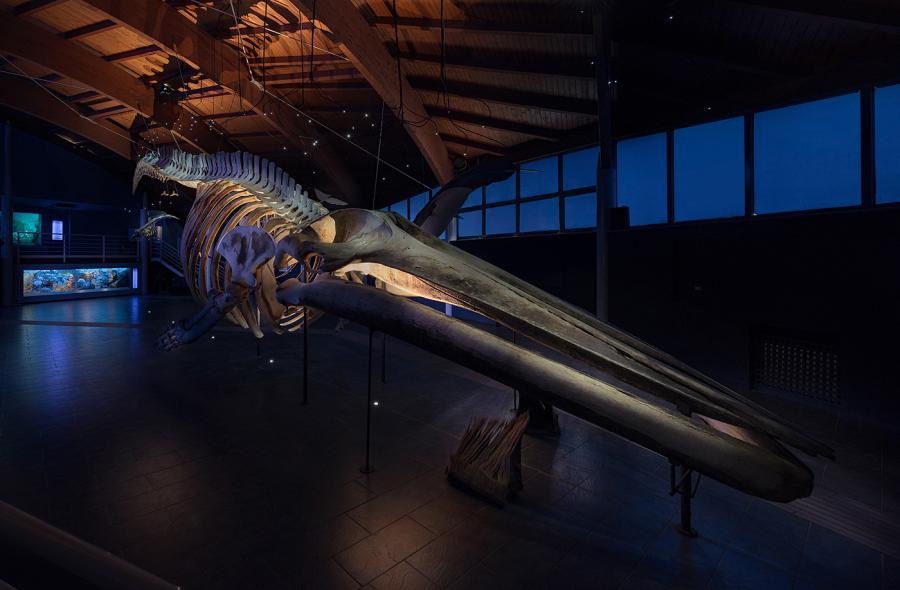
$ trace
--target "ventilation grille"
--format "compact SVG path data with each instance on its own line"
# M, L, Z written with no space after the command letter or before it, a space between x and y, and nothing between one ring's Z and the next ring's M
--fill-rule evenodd
M822 342L762 333L754 338L751 376L753 388L766 387L838 404L840 400L839 373L839 356L834 347Z

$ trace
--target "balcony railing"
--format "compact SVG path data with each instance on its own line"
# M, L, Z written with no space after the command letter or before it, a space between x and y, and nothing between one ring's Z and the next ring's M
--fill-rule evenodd
M140 242L121 235L81 234L63 234L20 232L14 232L14 238L18 260L50 259L65 262L87 260L95 260L100 262L126 260L137 260L140 255Z

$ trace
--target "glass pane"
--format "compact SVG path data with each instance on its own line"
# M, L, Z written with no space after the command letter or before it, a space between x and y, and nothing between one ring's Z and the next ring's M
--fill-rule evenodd
M597 177L597 161L599 153L599 147L595 147L562 155L563 175L563 190L566 190L591 186L595 186Z
M485 208L485 231L486 235L515 233L516 229L515 210L515 204L502 206Z
M565 225L567 229L592 228L596 226L596 207L597 203L596 192L582 195L566 197L564 205L565 207Z
M860 154L860 106L858 93L847 95L760 113L755 116L755 141L754 152L756 212L765 213L854 205L861 203Z
M558 161L556 156L551 157L529 162L522 164L520 174L520 193L522 197L527 197L553 193L558 192Z
M617 205L629 207L629 222L631 226L661 223L667 222L667 174L666 137L664 133L620 141L617 146Z
M429 192L424 192L410 198L409 205L410 209L409 218L412 222L418 214L427 203L429 199Z
M396 203L395 203L390 206L390 211L399 213L401 215L408 218L408 200L405 199Z
M458 215L458 237L462 238L467 237L482 236L482 209L472 211L463 212Z
M675 220L680 221L739 216L744 214L745 204L744 121L741 116L721 121L675 130L674 135Z
M490 184L485 187L485 199L486 203L494 203L513 200L515 199L516 185L516 175L514 174L506 180Z
M876 177L876 201L880 203L885 202L900 202L900 85L875 89L875 155Z
M559 197L535 201L520 203L520 232L544 231L559 230L560 225L559 216Z
M475 206L480 206L483 204L482 199L482 195L483 189L480 187L472 191L463 204L462 208L474 207Z

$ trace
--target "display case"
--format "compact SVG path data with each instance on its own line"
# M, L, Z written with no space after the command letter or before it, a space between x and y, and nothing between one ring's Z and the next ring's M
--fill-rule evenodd
M116 264L98 265L54 264L39 265L20 266L20 286L19 293L20 301L27 302L92 297L125 294L137 292L139 287L138 268L133 265Z

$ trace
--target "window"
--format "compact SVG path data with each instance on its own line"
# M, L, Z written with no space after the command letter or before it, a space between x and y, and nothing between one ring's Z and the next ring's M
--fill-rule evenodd
M665 133L657 134L618 142L617 150L617 206L629 206L630 225L634 226L666 222L668 216L667 193L667 142Z
M516 197L516 174L512 174L508 179L490 184L485 187L485 203L495 203L514 200Z
M875 89L874 108L876 187L876 202L900 202L900 85Z
M568 190L586 187L591 187L595 186L597 177L597 161L599 153L599 147L593 147L587 149L569 153L562 156L563 175L563 190Z
M487 235L516 233L516 217L515 204L511 204L494 207L485 208L485 232Z
M564 203L565 229L573 229L592 228L596 226L596 210L597 200L596 193L591 192L586 194L566 197Z
M477 206L482 206L483 202L482 198L483 194L483 188L477 188L471 192L464 203L463 202L462 208L465 208Z
M555 156L522 164L520 175L520 197L527 197L555 193L559 191L558 182L558 158Z
M858 92L837 97L759 113L755 117L755 138L754 155L756 212L765 213L815 209L852 205L861 203L860 122L860 104Z
M544 199L536 201L522 202L520 205L520 232L548 231L558 231L560 227L559 222L559 197Z
M414 221L416 217L425 206L429 199L429 192L424 192L409 198L409 217L410 221Z
M674 134L674 145L675 221L683 221L738 216L744 213L745 201L744 120L739 117L676 130Z
M482 209L462 212L458 215L458 237L462 238L467 237L474 237L482 235Z
M390 206L390 211L395 212L403 216L408 218L408 201L409 200L405 199L396 203L395 203Z

